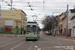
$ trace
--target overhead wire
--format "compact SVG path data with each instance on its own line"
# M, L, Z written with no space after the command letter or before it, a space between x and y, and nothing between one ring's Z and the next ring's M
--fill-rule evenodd
M41 2L39 1L38 2L30 2L30 0L27 1L27 2L23 0L23 1L13 1L13 3L18 2L19 3L20 2L21 3L22 2L22 3L25 3L25 4L29 2L29 6L26 6L26 7L30 7L30 9L26 9L26 10L31 10L32 12L33 10L44 10L45 11L45 10L59 10L59 8L58 9L45 9L45 7L48 7L45 5L46 3L53 3L53 1L42 0ZM30 3L35 3L36 4L36 3L43 3L43 6L34 6L34 5L33 6ZM33 9L33 7L43 7L43 9ZM54 3L55 5L57 5L57 7L59 7L58 4L60 5L63 5L62 3ZM22 7L21 5L13 5L13 6L21 6ZM63 4L66 5L66 2ZM75 3L71 3L71 5ZM62 9L60 9L61 11ZM53 4L52 4L53 5ZM25 7L25 6L24 6ZM49 7L49 6L48 6ZM64 8L65 9L65 8Z

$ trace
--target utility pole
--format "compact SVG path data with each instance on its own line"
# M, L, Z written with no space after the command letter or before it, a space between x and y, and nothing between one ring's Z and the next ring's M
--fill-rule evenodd
M1 31L1 4L0 6L0 33Z
M68 9L69 5L67 3L67 12L66 23L66 39L68 36Z
M12 9L12 0L11 1L11 11Z

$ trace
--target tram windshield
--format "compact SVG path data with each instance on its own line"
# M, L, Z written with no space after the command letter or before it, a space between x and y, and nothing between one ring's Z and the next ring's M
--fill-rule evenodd
M27 32L36 32L36 25L27 25Z

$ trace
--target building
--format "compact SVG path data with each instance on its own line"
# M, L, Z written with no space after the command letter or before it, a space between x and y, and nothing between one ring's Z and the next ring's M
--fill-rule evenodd
M24 31L26 29L26 25L27 21L26 13L24 12L22 11L24 10L1 10L1 32L6 33L6 32L9 33L9 30L12 30L12 33L16 33L16 32L20 33L21 30L19 29L24 28Z
M71 24L72 22L71 26L72 28L71 33L71 37L75 37L75 14L71 19Z
M65 15L62 19L62 36L66 36L66 17Z
M70 19L72 18L75 13L75 9L70 9L68 12L68 35L72 36L71 35L71 34L72 24L71 26L72 23Z
M0 6L0 32L1 30L1 4Z
M62 29L63 21L62 19L64 18L64 11L60 16L60 33L62 36L62 30L63 28Z

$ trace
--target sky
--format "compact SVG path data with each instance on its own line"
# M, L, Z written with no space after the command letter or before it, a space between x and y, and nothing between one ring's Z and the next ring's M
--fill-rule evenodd
M27 14L27 21L33 21L33 16L34 16L34 20L36 20L39 23L40 28L43 28L42 21L45 18L46 15L50 15L51 16L51 15L58 15L61 14L62 12L65 12L67 8L67 3L69 5L69 9L73 9L75 4L75 0L12 0L12 6L13 8L15 8L15 9L22 9ZM0 4L2 9L10 9L12 7L8 6L8 4L11 4L11 0L0 0ZM8 2L6 3L6 2ZM32 9L32 10L31 10ZM35 15L35 16L34 16ZM36 18L37 17L37 18Z

